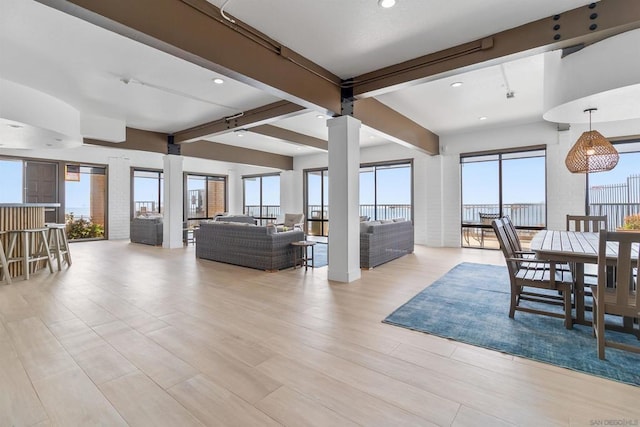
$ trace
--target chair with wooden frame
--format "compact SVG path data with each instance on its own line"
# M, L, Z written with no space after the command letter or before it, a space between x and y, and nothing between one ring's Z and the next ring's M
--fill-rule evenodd
M636 246L635 253L632 258L632 245L640 245L640 232L609 232L601 229L599 240L598 263L598 285L591 285L593 297L593 329L596 336L598 357L605 360L605 346L640 353L640 345L633 345L607 340L605 336L605 314L611 314L633 319L640 320L640 293L638 289L637 277L640 266L640 252ZM606 248L613 242L618 245L618 255L616 263L616 271L613 286L607 286L607 277L606 272L607 263ZM639 337L638 331L630 331ZM632 321L629 327L634 328Z
M571 297L573 285L573 279L570 272L557 269L555 263L531 258L526 258L516 250L509 236L504 219L497 219L492 222L492 226L498 239L505 258L509 273L511 288L511 297L509 317L514 319L515 311L520 311L560 318L564 319L566 329L573 329ZM538 308L523 306L519 305L521 301L528 301L563 306L564 313L543 310ZM543 289L559 291L561 295L537 291L534 289Z
M573 215L566 215L566 231L589 232L597 232L603 229L607 230L608 222L607 216L595 216Z
M566 231L587 232L598 232L603 229L607 231L608 221L607 216L572 215L566 215ZM585 267L584 278L589 285L597 283L597 269L595 265L591 264L587 264ZM572 271L575 275L575 266L571 264Z

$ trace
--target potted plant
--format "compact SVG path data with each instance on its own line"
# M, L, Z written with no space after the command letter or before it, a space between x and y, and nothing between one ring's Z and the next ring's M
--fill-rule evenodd
M624 225L620 228L617 230L622 231L640 231L640 214L633 214L635 215L630 215L625 217L624 220Z

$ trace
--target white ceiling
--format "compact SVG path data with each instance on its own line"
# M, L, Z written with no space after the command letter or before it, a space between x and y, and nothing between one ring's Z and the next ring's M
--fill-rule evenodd
M122 120L130 127L170 133L276 101L275 97L225 77L222 85L213 84L214 73L30 0L0 0L0 77L22 84L55 96L86 114ZM376 0L231 0L226 7L226 11L343 78L349 77L486 36L502 30L590 3L584 0L548 0L524 1L502 0L398 0L398 5L391 9L379 8ZM501 66L493 66L433 81L380 96L380 100L425 127L441 135L466 132L471 129L542 120L542 57L528 57ZM218 142L293 156L316 153L317 149L305 147L250 133L240 138L233 133L207 139ZM326 123L312 111L271 124L322 139L327 139ZM363 147L387 142L365 127L360 140ZM457 89L448 86L454 80L465 84ZM506 99L507 83L516 97ZM208 0L220 7L224 0Z

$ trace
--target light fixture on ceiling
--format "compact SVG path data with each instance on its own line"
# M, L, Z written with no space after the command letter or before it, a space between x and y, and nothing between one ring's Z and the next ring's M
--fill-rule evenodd
M609 141L601 134L598 131L592 130L591 118L592 112L597 111L597 108L589 108L583 111L589 113L589 131L582 133L574 145L569 151L565 160L565 164L569 171L573 173L587 173L607 171L612 170L617 164L619 159L619 155L617 151Z
M235 129L234 132L235 133L237 137L244 137L244 135L247 131L247 129L242 128L240 129Z
M378 5L383 8L390 8L396 5L396 0L378 0Z
M320 114L319 114L315 116L317 119L324 119L325 117L324 115Z
M221 78L214 78L213 81L215 84L223 84L224 82L225 81Z
M451 82L450 87L454 88L461 87L463 84L463 82L457 81L452 83Z
M487 120L487 117L485 116L480 116L478 119L481 121Z

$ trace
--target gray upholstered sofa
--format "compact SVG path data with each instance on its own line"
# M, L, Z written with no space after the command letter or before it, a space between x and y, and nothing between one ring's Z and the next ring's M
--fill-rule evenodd
M130 240L134 243L141 243L151 245L162 245L163 241L163 222L162 217L151 217L147 218L135 218L131 221L130 228Z
M196 257L259 269L273 271L293 266L293 249L292 242L304 240L304 231L296 230L274 233L275 227L256 226L242 223L216 221L201 224L199 229L195 231L196 237Z
M255 225L256 221L253 217L246 215L222 215L214 217L214 221L219 222L231 222L251 224Z
M414 251L414 230L412 222L401 218L400 219L377 221L371 221L361 222L360 235L360 264L361 268L372 268L379 265L400 257Z

